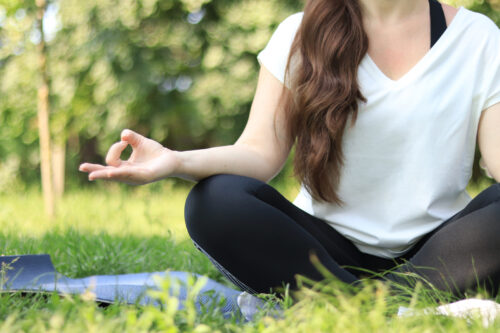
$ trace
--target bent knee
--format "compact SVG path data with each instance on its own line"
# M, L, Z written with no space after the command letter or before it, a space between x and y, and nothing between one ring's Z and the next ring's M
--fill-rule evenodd
M201 233L205 234L216 229L220 230L224 223L230 223L234 218L234 212L248 200L248 195L250 195L264 182L251 178L237 175L221 174L206 178L198 182L191 190L186 200L185 207L185 218L186 226L191 238L195 239L196 235Z

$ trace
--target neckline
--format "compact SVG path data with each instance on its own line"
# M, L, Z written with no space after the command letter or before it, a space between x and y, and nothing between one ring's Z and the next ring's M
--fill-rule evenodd
M447 28L434 45L420 58L416 64L412 66L409 70L397 79L393 79L387 76L378 66L367 52L363 60L366 60L368 66L373 74L390 85L399 85L409 80L420 72L431 59L432 61L432 56L450 40L449 36L454 30L458 20L456 19L461 19L461 17L465 11L465 7L460 6L457 12Z

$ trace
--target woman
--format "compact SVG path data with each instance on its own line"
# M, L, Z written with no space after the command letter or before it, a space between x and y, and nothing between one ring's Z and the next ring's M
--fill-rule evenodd
M106 158L106 166L86 163L79 169L89 173L89 180L103 179L142 184L173 176L199 181L188 197L185 210L187 228L194 242L228 278L245 290L252 292L265 292L288 283L295 288L297 273L319 281L322 277L310 260L312 254L341 281L352 283L359 280L362 270L383 271L401 264L397 270L415 272L439 288L459 294L479 286L496 295L500 280L500 184L493 185L471 201L465 190L471 174L476 141L489 171L498 183L500 175L500 31L487 17L463 8L458 9L429 0L309 0L303 13L292 15L279 26L267 46L259 55L261 69L257 88L247 125L235 145L183 152L171 150L130 130L123 131L121 141L111 147ZM303 186L293 205L266 183L279 172L295 143L295 172ZM128 161L121 161L120 154L130 144L134 152Z

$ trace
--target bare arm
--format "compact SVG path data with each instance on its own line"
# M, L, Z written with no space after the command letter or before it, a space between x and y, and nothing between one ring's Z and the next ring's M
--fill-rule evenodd
M479 124L478 137L478 142L480 151L488 172L492 175L496 182L500 182L500 102L483 111Z
M80 166L80 170L89 173L89 180L104 179L120 181L135 184L142 184L147 183L171 176L175 176L195 181L215 174L225 173L243 175L269 182L282 168L291 148L291 141L286 134L282 110L279 106L279 100L284 86L262 66L260 73L258 84L247 124L242 134L235 144L231 145L205 149L179 152L163 147L158 143L127 130L122 133L122 141L115 144L110 148L106 160L107 166L85 163ZM133 147L133 152L129 160L123 162L120 158L121 153L129 144Z
M283 85L263 67L260 73L258 87L252 105L248 122L242 134L235 144L228 146L211 148L202 150L179 152L181 162L179 170L181 177L196 180L215 174L224 173L243 175L267 181L273 178L281 169L289 153L291 145L285 135L282 114L278 113L276 119L276 131L274 124L274 117L276 113L281 111L278 104Z

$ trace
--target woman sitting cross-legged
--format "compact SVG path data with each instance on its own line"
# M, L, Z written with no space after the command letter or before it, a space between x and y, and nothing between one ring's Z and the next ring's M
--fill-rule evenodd
M194 242L232 282L249 292L267 292L286 283L295 288L297 274L321 281L322 275L311 261L311 253L337 278L347 283L358 282L364 270L382 272L398 266L397 271L416 273L439 289L461 295L469 289L484 288L495 296L500 286L500 184L495 184L471 199L466 191L472 168L477 143L488 170L498 183L500 179L500 31L489 18L462 7L458 9L429 0L308 0L303 12L291 16L280 24L266 47L258 56L261 68L257 89L246 127L238 140L232 145L189 151L171 150L130 130L124 130L120 141L110 148L104 165L84 163L80 168L91 180L102 179L138 184L150 183L168 177L180 177L198 182L188 196L185 211L187 229ZM281 170L293 146L295 173L302 186L298 196L292 204L266 183ZM134 149L127 161L120 160L121 152L129 145ZM388 279L398 279L396 273Z

